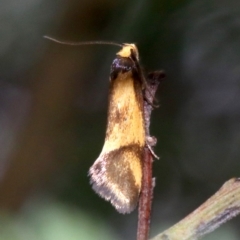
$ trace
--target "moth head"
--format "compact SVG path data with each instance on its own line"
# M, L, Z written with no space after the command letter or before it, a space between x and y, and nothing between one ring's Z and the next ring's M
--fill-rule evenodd
M124 43L122 48L117 54L118 56L128 58L137 59L135 60L139 61L139 55L138 50L135 44Z

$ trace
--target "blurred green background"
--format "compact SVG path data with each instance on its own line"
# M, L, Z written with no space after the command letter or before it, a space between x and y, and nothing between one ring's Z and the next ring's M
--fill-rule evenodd
M109 73L111 63L118 49L112 46L91 46L73 47L54 43L42 38L46 35L69 41L109 40L119 42L136 43L140 52L141 62L146 72L161 69L166 71L167 79L162 85L157 95L162 107L155 110L152 117L151 133L159 139L155 152L162 158L154 163L154 174L156 181L152 219L151 237L183 218L219 189L222 184L230 178L240 175L240 2L236 0L190 0L186 1L156 0L132 0L128 1L92 0L71 1L55 0L2 0L0 6L0 186L0 240L28 240L135 239L137 223L137 211L129 215L119 215L113 207L95 194L89 185L88 170L98 156L103 145L106 125ZM240 218L238 217L204 239L235 240L240 238Z

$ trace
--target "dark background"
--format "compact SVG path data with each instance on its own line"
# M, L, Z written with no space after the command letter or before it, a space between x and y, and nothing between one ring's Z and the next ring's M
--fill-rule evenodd
M141 62L147 72L153 70L164 69L168 76L157 94L161 107L153 112L151 133L159 139L155 152L162 158L154 163L154 174L156 181L152 219L152 236L175 223L192 211L220 188L222 184L230 178L240 175L240 2L236 0L193 0L189 1L149 0L116 1L104 0L65 1L61 0L2 0L0 10L0 189L0 200L1 216L0 239L23 240L131 239L135 238L137 223L137 211L129 215L119 215L113 207L95 194L89 185L88 170L98 156L103 145L106 126L109 70L118 48L111 46L85 46L75 47L60 45L42 38L45 34L62 40L75 41L108 40L119 42L136 43L139 49ZM204 239L234 240L239 238L239 216Z

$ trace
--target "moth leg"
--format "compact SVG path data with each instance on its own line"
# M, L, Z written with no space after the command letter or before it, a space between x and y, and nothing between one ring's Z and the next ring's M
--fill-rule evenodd
M156 138L152 136L148 136L147 138L146 136L146 145L149 150L153 156L154 158L159 159L161 159L153 152L155 151L151 148L156 145L157 141L157 140Z

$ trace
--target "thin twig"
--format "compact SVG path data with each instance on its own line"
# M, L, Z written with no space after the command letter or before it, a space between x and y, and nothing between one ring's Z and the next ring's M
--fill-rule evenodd
M160 82L164 78L165 74L161 71L157 71L149 74L147 81L148 86L145 91L144 96L145 97L144 106L145 129L146 135L146 146L144 150L143 168L142 188L139 200L138 219L137 240L147 240L149 235L150 223L151 212L153 193L154 184L152 176L152 165L154 154L152 148L156 143L156 139L150 136L149 131L151 113L153 109L153 105L154 97Z
M144 152L143 176L142 184L142 188L141 195L139 201L138 219L138 223L137 240L145 240L148 238L149 232L150 223L151 211L152 204L153 190L154 184L153 186L152 175L152 167L153 157L151 153L148 148L145 147Z

